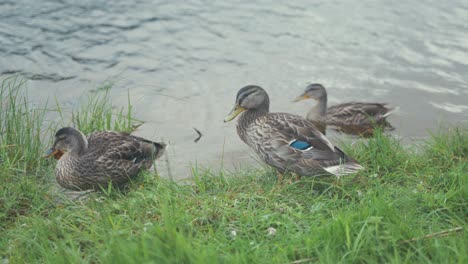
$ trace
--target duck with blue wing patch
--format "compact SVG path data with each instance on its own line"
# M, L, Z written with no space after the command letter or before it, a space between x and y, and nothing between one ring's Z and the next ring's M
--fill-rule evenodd
M224 121L228 122L240 115L237 125L237 131L240 138L256 152L265 163L277 169L280 177L286 172L291 172L301 176L316 176L333 174L339 176L356 172L363 167L336 147L309 121L299 116L286 113L269 113L269 97L265 90L259 86L249 85L239 90L234 108Z

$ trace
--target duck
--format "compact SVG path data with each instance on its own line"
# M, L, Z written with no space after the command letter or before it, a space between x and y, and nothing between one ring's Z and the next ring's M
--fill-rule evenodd
M327 93L325 87L319 83L314 83L307 86L302 94L293 101L295 102L301 101L307 99L315 99L318 103L310 109L305 118L314 123L323 134L325 134L327 126L335 130L348 134L358 135L366 137L374 135L376 125L386 130L392 130L394 129L386 119L390 115L397 111L398 107L389 107L387 103L355 102L349 102L331 106L327 109Z
M297 181L303 176L328 176L332 175L341 176L356 172L363 168L358 162L348 156L340 149L332 144L328 138L317 129L313 123L298 115L277 112L272 114L269 110L270 100L266 91L259 86L249 85L240 89L237 94L234 106L230 113L225 117L224 122L230 122L238 116L237 131L239 137L245 143L268 165L276 169L279 183L281 182L284 174L289 173L295 174Z
M131 179L135 178L140 171L149 169L153 164L153 162L163 154L166 146L164 143L154 142L130 134L125 132L109 131L103 131L91 133L86 137L80 130L70 127L65 127L58 130L55 134L54 142L52 147L46 151L44 157L54 157L58 160L56 166L55 173L56 179L60 186L67 189L76 191L91 190L89 189L98 190L106 188L111 184L115 187L120 188L127 184Z

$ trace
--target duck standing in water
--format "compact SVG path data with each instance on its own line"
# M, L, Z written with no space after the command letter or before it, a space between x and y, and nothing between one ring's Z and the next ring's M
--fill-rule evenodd
M240 115L237 125L237 131L240 138L256 152L265 163L277 169L280 183L285 172L293 172L297 177L304 176L333 175L340 176L358 171L363 167L348 156L342 151L336 147L321 133L317 130L313 123L299 116L286 113L269 113L269 97L265 90L258 86L250 85L239 89L234 107L223 122L228 122Z
M81 190L106 188L110 182L114 187L121 187L127 183L138 174L141 170L150 168L155 160L161 156L165 149L165 144L154 142L122 132L109 131L92 133L87 137L79 130L69 127L65 127L56 132L53 147L46 152L46 157L54 156L58 161L55 172L58 183L63 187L72 190Z
M306 119L312 122L318 127L321 132L325 134L325 131L328 125L333 129L349 134L367 136L372 136L376 125L386 129L392 130L394 128L385 120L388 116L397 110L397 108L388 107L386 103L376 103L352 102L335 105L327 108L327 93L325 88L320 84L312 84L307 86L304 92L293 101L300 101L306 99L315 99L318 103L308 111Z

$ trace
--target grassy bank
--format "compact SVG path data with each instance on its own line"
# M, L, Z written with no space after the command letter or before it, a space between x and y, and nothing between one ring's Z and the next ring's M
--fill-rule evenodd
M108 263L250 263L468 263L468 237L466 233L468 214L468 132L466 127L452 128L445 132L435 134L423 144L406 148L396 139L379 134L374 138L346 147L347 151L367 168L355 176L339 179L304 179L296 183L277 186L274 173L267 169L221 174L215 174L195 169L193 184L184 185L146 173L125 193L111 190L107 192L91 194L87 199L72 200L56 189L53 177L54 161L41 159L40 154L48 143L43 136L58 126L68 124L67 120L49 121L46 117L52 108L64 119L72 118L74 123L86 131L105 129L131 130L133 121L131 108L114 110L105 91L83 100L82 104L69 115L59 106L55 105L31 109L29 101L22 92L22 83L9 79L1 86L0 99L2 110L0 124L0 231L0 261L8 263L77 263L81 262Z

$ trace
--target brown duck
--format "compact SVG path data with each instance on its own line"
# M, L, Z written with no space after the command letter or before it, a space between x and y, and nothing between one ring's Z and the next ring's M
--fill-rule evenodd
M327 93L324 87L320 84L312 84L307 86L304 92L293 101L300 101L306 99L315 99L318 103L308 111L306 119L314 123L321 132L325 133L327 126L333 129L340 131L344 133L365 136L373 136L376 125L385 129L390 130L394 129L386 119L390 115L395 112L399 108L390 107L385 103L350 102L336 105L327 108Z
M165 149L165 144L154 142L122 132L109 131L92 133L86 137L83 133L76 129L69 127L65 127L56 132L53 147L46 152L46 157L54 156L58 161L55 172L56 178L58 182L62 187L73 190L81 190L106 188L110 183L115 187L120 187L126 184L142 170L150 168L155 160L163 154Z

